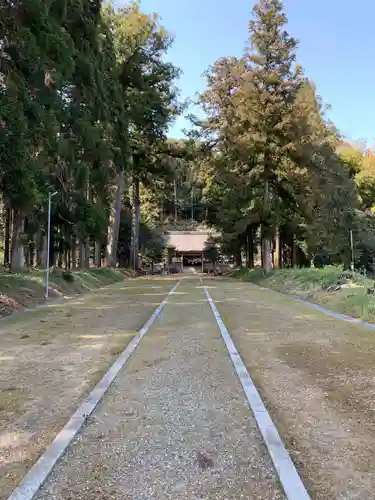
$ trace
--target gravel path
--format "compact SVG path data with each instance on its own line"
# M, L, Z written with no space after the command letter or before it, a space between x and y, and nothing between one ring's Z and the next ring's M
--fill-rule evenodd
M86 427L56 467L37 498L41 500L102 500L106 499L141 500L151 499L198 500L224 499L279 500L284 498L272 465L229 358L199 281L181 283L177 292L170 300L90 419Z

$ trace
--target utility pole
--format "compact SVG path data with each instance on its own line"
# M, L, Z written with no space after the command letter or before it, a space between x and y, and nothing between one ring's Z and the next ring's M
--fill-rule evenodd
M45 273L45 298L47 301L49 294L49 281L50 259L50 248L51 226L51 203L52 197L56 195L57 191L53 193L49 193L48 204L48 214L47 237L47 250L46 254Z

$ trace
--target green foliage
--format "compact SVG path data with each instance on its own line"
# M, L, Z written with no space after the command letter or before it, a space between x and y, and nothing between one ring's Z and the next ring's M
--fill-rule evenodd
M120 171L125 171L128 177L135 176L150 184L168 174L165 159L165 135L170 122L179 111L175 81L180 72L164 58L172 40L155 15L142 13L139 2L132 2L119 10L110 5L103 6L101 0L82 2L78 0L30 0L26 2L11 2L1 8L0 67L0 188L3 199L17 218L19 232L12 240L12 250L23 250L22 233L24 221L33 222L33 231L29 222L27 230L30 244L37 240L39 246L46 229L48 192L57 192L52 205L53 236L56 244L52 246L52 253L72 252L78 240L81 248L105 241L114 183Z
M154 229L150 229L146 226L142 226L140 234L140 245L141 257L143 262L148 265L152 265L155 263L159 263L163 260L166 244L164 236L158 231Z
M332 310L368 321L375 322L375 295L368 294L368 290L374 290L374 281L358 273L345 271L342 266L328 266L323 269L291 269L275 270L266 276L262 269L244 270L237 273L237 277L277 291L314 302Z
M249 47L242 58L220 58L207 72L207 88L199 99L206 116L200 123L195 135L205 139L205 159L201 160L199 176L203 185L203 201L206 205L210 223L222 232L226 249L239 257L246 246L248 252L262 254L263 266L269 271L271 254L279 237L283 265L307 265L311 262L321 265L336 264L350 265L351 253L349 234L352 229L356 242L356 262L366 260L366 268L370 267L370 257L360 258L373 253L368 221L360 212L371 208L375 192L372 187L372 163L368 158L364 167L363 154L342 145L338 132L325 118L325 109L312 82L305 78L296 60L297 41L287 33L287 21L282 2L275 0L260 0L254 7L249 31L250 39ZM261 227L262 252L258 251L258 231ZM249 251L249 234L251 243Z
M204 258L208 260L214 264L215 265L218 260L219 256L220 255L217 241L213 238L211 237L205 242L204 253Z
M71 283L74 282L75 277L74 276L71 272L67 271L63 271L62 273L62 277L64 281Z
M360 274L349 271L344 271L343 266L327 266L324 268L287 269L275 270L266 277L262 269L242 270L236 275L246 281L250 281L259 284L266 282L273 288L282 291L284 286L285 293L292 290L296 293L314 290L312 289L326 290L344 283L350 282L357 285L363 285L372 283Z

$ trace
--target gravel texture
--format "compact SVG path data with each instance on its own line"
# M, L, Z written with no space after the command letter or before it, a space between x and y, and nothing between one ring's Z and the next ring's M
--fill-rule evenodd
M151 499L196 500L226 499L277 500L284 498L275 472L221 338L213 316L198 280L182 283L176 293L170 300L86 425L84 429L55 468L38 496L38 500L102 500L106 499L141 500Z
M375 337L374 332L333 318L287 298L246 283L223 279L210 281L210 293L252 378L256 384L291 454L305 484L314 500L375 500L375 470L373 465L375 454L375 384Z
M0 325L0 499L5 499L44 449L61 429L75 410L137 331L148 319L175 282L160 279L156 280L133 280L115 285L74 300L29 313L23 317L11 318Z

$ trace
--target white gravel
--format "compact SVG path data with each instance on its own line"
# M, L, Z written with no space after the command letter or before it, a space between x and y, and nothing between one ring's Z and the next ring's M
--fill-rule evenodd
M41 500L95 500L112 499L147 500L242 499L277 500L285 498L277 481L277 477L222 341L209 306L198 281L182 284L142 342L79 436L56 467L37 498Z

